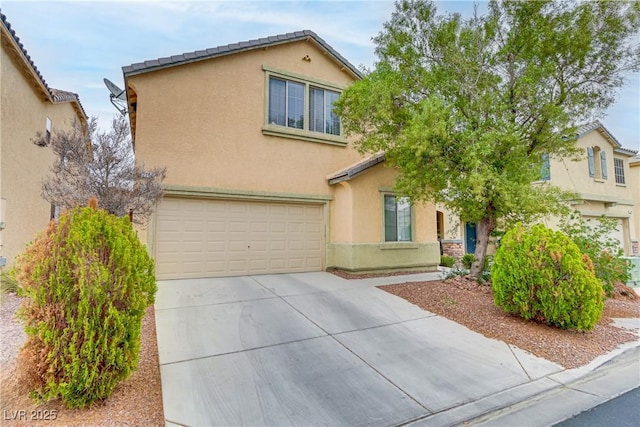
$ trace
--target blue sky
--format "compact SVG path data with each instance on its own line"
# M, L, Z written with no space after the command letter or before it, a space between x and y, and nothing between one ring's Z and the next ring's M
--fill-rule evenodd
M394 8L393 2L388 0L350 1L72 1L1 1L0 6L50 87L76 92L89 115L98 116L102 126L106 127L115 113L101 79L106 77L123 87L121 67L137 62L298 30L311 29L355 65L372 66L375 60L372 38L380 31L384 22L389 19ZM625 148L640 150L640 77L636 72L620 91L618 100L601 121ZM438 12L459 12L467 16L473 9L473 1L438 1ZM486 10L486 5L480 2L480 11Z

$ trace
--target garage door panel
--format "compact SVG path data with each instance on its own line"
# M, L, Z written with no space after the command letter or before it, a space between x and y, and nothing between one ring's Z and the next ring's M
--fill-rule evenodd
M269 250L272 251L282 251L286 249L286 242L283 240L279 240L277 241L270 241L269 244Z
M270 231L273 233L282 233L286 232L286 223L284 222L277 222L275 221L270 223Z
M264 222L260 222L252 221L249 228L252 233L264 233L268 231L268 223L263 221Z
M315 271L322 270L324 250L324 208L320 205L311 205L245 201L166 198L159 205L156 228L156 255L157 275L159 279L187 277L207 277L250 274Z
M319 241L308 241L306 242L305 243L305 250L308 251L315 251L319 252L321 249L321 242Z

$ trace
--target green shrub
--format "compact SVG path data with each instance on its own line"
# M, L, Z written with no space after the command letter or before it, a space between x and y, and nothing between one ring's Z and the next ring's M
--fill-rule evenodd
M22 377L28 381L34 398L41 401L61 398L66 405L72 408L82 407L110 396L118 382L128 377L137 367L139 357L141 322L147 307L154 302L156 288L153 262L139 241L128 218L118 218L104 211L91 208L75 208L61 215L58 224L52 222L47 230L39 235L17 261L17 278L27 298L19 313L24 323L28 339L20 354Z
M535 225L529 231L519 224L503 236L500 247L495 255L491 273L495 304L506 311L518 314L527 320L531 319L565 329L591 330L601 317L604 305L602 286L593 273L593 266L589 257L581 253L578 247L563 233L553 231L541 225Z
M442 266L449 267L453 267L455 263L455 258L451 256L443 255L441 258L440 265Z
M597 222L585 220L577 211L568 219L562 221L560 227L576 244L584 254L587 254L593 263L596 277L600 280L607 296L612 297L615 283L627 283L631 278L629 262L622 258L624 254L619 241L611 236L617 225L617 220L601 216Z
M13 270L8 271L0 273L0 294L10 293L17 294L19 290L19 286L14 274Z
M474 254L469 253L464 255L463 256L461 260L462 264L466 269L470 269L472 264L475 260L475 258Z

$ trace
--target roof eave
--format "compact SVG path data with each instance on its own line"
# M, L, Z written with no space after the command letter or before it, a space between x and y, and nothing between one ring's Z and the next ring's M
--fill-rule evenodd
M380 153L370 158L363 161L361 161L350 167L346 169L335 174L331 175L327 177L327 181L329 185L333 185L341 182L350 180L363 173L367 171L371 168L385 161L386 158L384 153Z
M636 156L638 152L637 150L633 150L620 147L618 148L614 148L614 153L620 154L623 155L630 157L632 157Z
M125 78L146 73L202 61L210 59L222 57L253 50L275 46L303 40L312 41L329 55L347 72L357 79L361 79L363 76L361 72L312 31L305 30L299 32L273 36L266 38L258 39L226 45L216 47L208 50L216 51L214 53L201 55L198 51L184 53L176 56L182 56L184 59L176 60L171 57L160 58L153 60L133 64L121 67ZM146 65L145 62L157 62L157 65ZM235 45L241 46L237 48L230 48ZM268 40L273 37L276 40ZM186 58L187 55L192 57Z
M8 25L3 14L2 17L2 31L4 36L3 38L7 40L12 50L21 60L23 64L23 68L27 73L39 93L46 99L53 102L53 98L46 83L30 58L26 56L24 48L22 48L16 39L15 32Z

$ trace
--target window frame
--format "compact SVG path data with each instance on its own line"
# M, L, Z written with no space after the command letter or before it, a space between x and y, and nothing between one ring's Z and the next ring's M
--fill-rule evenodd
M264 65L262 67L265 75L264 96L264 124L262 128L263 135L275 136L294 139L340 146L347 146L347 140L343 133L343 127L340 121L340 130L341 134L337 135L310 130L310 88L312 87L327 91L336 92L340 95L345 88L334 83L329 82L289 72L272 67ZM303 124L303 129L300 129L279 125L269 123L270 91L270 79L273 78L298 83L304 85L304 102L303 109L304 113Z
M550 157L548 153L542 153L541 156L541 162L540 177L539 181L543 181L546 182L551 180Z
M614 168L615 184L622 186L626 186L625 163L624 159L618 157L614 157Z
M47 115L45 122L45 136L46 144L49 144L51 139L52 129L52 120Z
M382 243L398 243L400 244L413 243L415 238L415 225L414 220L415 216L414 207L409 198L405 196L399 196L396 194L386 192L382 194ZM398 211L398 203L399 199L405 199L409 205L409 219L408 223L410 236L409 240L400 240L398 217L397 213ZM395 229L396 240L387 240L387 211L386 207L387 197L394 197L396 210Z

